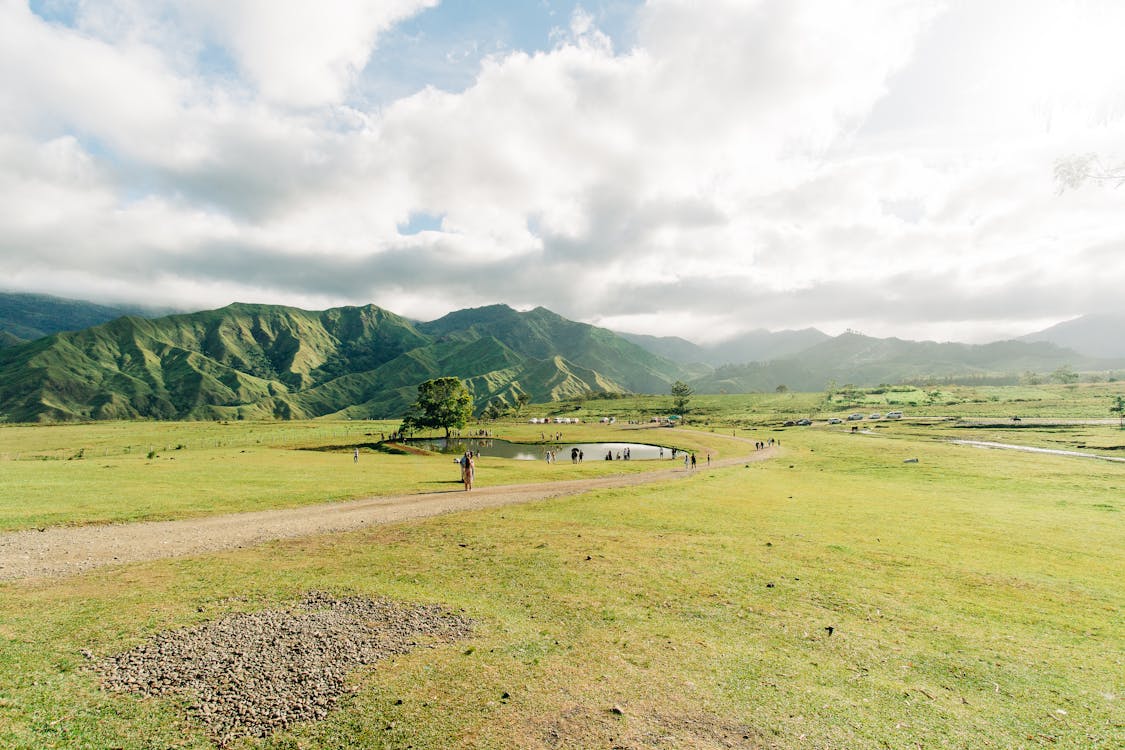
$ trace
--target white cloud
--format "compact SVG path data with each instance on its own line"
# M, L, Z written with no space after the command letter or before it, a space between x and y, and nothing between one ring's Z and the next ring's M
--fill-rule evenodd
M378 35L400 21L437 4L438 0L328 0L312 3L301 0L201 0L182 12L197 21L227 48L265 100L270 102L299 107L312 107L340 103L367 62Z
M317 5L249 0L179 4L116 0L82 6L74 29L42 21L19 2L0 3L0 251L30 289L83 282L108 294L127 294L130 282L96 281L99 260L117 278L209 304L221 293L274 301L373 302L422 318L471 304L502 301L642 330L714 335L747 327L794 327L835 321L869 331L969 335L1109 305L1125 277L1125 263L1107 249L1122 247L1121 194L1092 184L1059 196L1051 179L1053 160L1071 153L1110 152L1125 139L1125 53L1109 39L1125 12L1107 0L1040 3L903 0L836 2L825 0L652 0L638 10L634 46L615 50L590 13L577 11L550 51L486 57L472 85L457 93L430 88L370 111L351 96L380 34L437 0ZM418 213L442 217L441 230L402 237L400 228ZM1033 305L1011 291L1042 276Z

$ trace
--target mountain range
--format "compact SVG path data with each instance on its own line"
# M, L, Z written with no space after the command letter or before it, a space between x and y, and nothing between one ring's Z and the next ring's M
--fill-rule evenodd
M392 417L401 415L424 380L449 374L466 380L481 408L489 403L512 405L520 393L537 402L572 398L592 392L663 392L687 370L601 328L567 320L543 308L521 313L503 305L458 311L428 323L414 322L373 305L312 312L288 307L237 303L218 310L148 319L128 315L81 331L63 332L0 350L0 419L11 421L53 421L150 417L164 419L360 417Z
M503 304L457 311L430 322L413 321L373 305L313 311L281 306L237 303L217 310L157 317L115 316L113 309L44 297L14 305L0 294L0 335L6 330L11 345L0 348L0 421L55 421L134 418L199 419L350 417L399 417L415 396L419 382L448 374L467 381L478 407L513 405L522 394L535 403L581 397L594 393L668 393L671 382L684 379L699 393L764 391L783 385L794 390L821 390L830 381L863 385L931 379L1012 379L1024 371L1049 372L1061 367L1102 371L1125 366L1125 359L1100 359L1056 344L1051 335L1089 346L1099 338L1076 323L1014 341L975 345L872 338L853 333L832 337L814 329L776 332L754 331L716 346L703 347L682 339L621 334L564 318L542 307L521 313ZM112 319L75 330L49 329L77 325L101 315ZM1094 317L1090 325L1097 330L1112 323ZM38 331L49 335L22 340Z

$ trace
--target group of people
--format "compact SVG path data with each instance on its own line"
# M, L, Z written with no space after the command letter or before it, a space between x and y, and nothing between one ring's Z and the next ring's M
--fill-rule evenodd
M629 447L625 447L623 451L617 451L616 460L631 460L631 452ZM605 457L606 462L614 460L614 455L612 449L609 449Z
M776 445L780 445L780 441L773 438L771 438L767 441L759 441L755 442L756 450L763 450L769 447Z

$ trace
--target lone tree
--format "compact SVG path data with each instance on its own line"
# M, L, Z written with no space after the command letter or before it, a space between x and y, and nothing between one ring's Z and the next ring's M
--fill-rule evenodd
M676 380L671 387L671 394L674 400L674 408L680 414L687 412L687 405L693 393L693 389L687 384L682 381Z
M418 386L418 396L403 419L401 432L410 433L420 429L443 428L447 439L452 428L461 429L472 415L473 407L473 397L463 382L455 377L444 377L426 381Z
M1115 395L1114 405L1110 409L1110 413L1116 413L1119 417L1119 426L1125 429L1125 396L1119 395Z

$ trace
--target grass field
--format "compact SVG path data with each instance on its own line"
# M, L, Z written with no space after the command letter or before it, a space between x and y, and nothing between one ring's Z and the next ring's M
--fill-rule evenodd
M101 423L45 426L13 425L0 426L0 479L5 490L0 498L0 531L70 524L164 520L220 513L288 507L378 495L437 491L447 488L459 478L448 457L386 454L371 446L397 429L397 422L312 422L273 422ZM708 449L693 432L664 429L634 429L627 425L537 425L511 423L489 426L498 436L527 443L540 443L545 431L572 440L649 442L691 450ZM662 467L650 462L586 462L579 466L483 459L478 466L479 483L506 484L654 470ZM723 435L707 439L716 455L745 448L724 445ZM361 462L352 466L352 446L361 446Z
M1118 748L1125 744L1125 500L1125 465L1071 458L978 450L937 440L958 429L899 423L861 434L819 428L759 429L757 435L782 439L782 456L770 462L700 472L689 481L607 491L191 558L125 566L67 579L0 584L0 748L206 748L214 746L176 701L105 693L81 654L110 655L137 645L156 632L294 601L310 588L442 605L475 619L471 640L414 651L355 674L356 696L322 722L302 724L263 740L245 739L231 746L253 748ZM245 472L262 461L261 478L279 469L267 456L333 458L318 474L324 498L351 494L338 455L289 450L294 444L336 444L349 426L310 424L327 432L314 438L214 445ZM371 454L388 478L371 478L372 487L417 487L431 467L414 457ZM787 412L740 412L733 406L723 425L713 416L714 435L692 438L702 447L751 416L765 426ZM49 495L28 493L33 509L5 510L13 526L51 514ZM551 475L539 461L504 469L503 481L530 481ZM2 429L3 453L51 451L50 438L10 440ZM133 450L116 471L141 475L152 466ZM247 501L231 495L223 507L285 505L291 497ZM89 522L98 514L70 506L57 517L64 522ZM0 461L5 483L15 465L67 465L67 461ZM1115 438L1116 426L1086 426L1086 437ZM316 492L275 479L275 495ZM174 513L210 512L201 498ZM539 428L511 425L512 431L537 440ZM182 427L147 424L120 428L160 431Z

